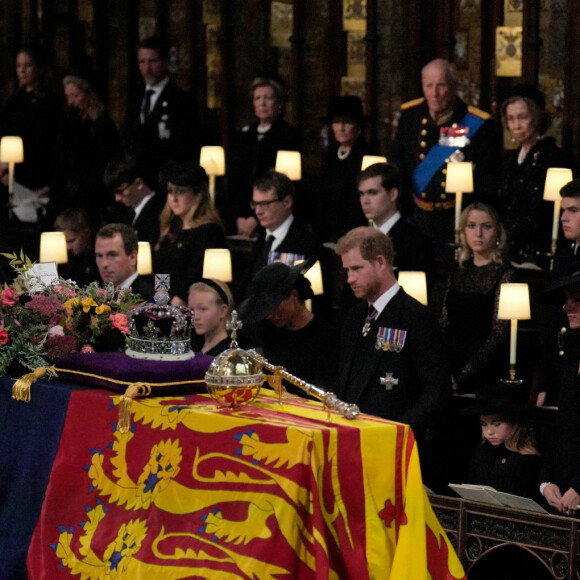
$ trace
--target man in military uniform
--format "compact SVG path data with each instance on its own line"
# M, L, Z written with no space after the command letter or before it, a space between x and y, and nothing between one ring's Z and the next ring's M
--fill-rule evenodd
M466 104L457 96L457 78L453 67L447 60L437 59L428 63L422 70L422 86L424 97L403 104L395 144L394 160L403 174L406 194L412 193L414 204L414 214L417 226L433 239L437 254L442 255L449 253L454 235L454 215L455 195L445 193L445 181L446 165L448 161L472 161L474 165L474 181L475 195L468 202L494 195L501 162L494 124L489 114Z

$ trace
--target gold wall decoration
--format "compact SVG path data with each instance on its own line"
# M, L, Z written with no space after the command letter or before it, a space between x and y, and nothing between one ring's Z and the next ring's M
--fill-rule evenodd
M522 26L513 27L501 26L496 28L496 75L499 77L521 77L522 65Z
M207 80L207 96L206 103L209 110L221 107L220 91L221 73L221 54L219 48L219 44L221 32L221 26L218 24L208 24L206 27L206 58Z
M512 27L522 26L523 22L523 10L524 0L504 0L504 25Z
M220 8L218 0L204 0L202 10L202 20L204 24L212 24L217 25L221 24L221 19Z
M341 95L352 95L360 97L363 102L365 101L366 91L365 82L365 78L355 77L351 77L345 76L341 78Z
M271 4L271 17L270 26L271 46L275 47L286 48L291 47L290 38L292 34L293 26L293 4L279 1L273 1Z
M343 30L351 32L366 32L367 6L367 0L343 0Z
M156 32L156 27L157 23L156 18L143 16L139 18L139 39L141 40L155 35L157 31Z
M347 77L357 77L363 79L365 78L366 66L366 46L364 41L365 35L364 33L356 32L349 32L347 35Z

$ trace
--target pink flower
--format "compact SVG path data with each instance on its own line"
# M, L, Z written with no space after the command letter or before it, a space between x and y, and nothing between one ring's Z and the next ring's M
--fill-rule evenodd
M9 288L2 290L2 303L8 306L14 306L20 295L20 294Z
M94 349L92 345L88 344L84 344L81 349L81 353L86 353L84 354L90 353L94 353Z
M48 332L48 335L52 337L53 336L64 336L64 331L63 327L59 325L55 325L50 328Z
M98 294L99 297L104 298L107 296L107 290L105 289L99 289L97 294Z
M117 313L108 317L112 320L112 326L117 329L124 334L129 334L129 329L127 321L126 315L121 313Z
M4 327L0 327L0 345L6 345L9 341L9 337L8 333Z

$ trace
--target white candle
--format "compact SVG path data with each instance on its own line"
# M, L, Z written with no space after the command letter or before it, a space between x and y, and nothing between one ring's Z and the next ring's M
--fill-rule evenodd
M456 192L455 195L455 231L457 232L459 229L459 222L461 213L462 205L462 192Z
M560 211L561 201L557 199L554 203L553 225L552 230L552 240L557 240L558 236L558 232L560 217Z
M517 331L517 326L518 322L516 318L511 320L510 344L510 365L516 365L516 361Z

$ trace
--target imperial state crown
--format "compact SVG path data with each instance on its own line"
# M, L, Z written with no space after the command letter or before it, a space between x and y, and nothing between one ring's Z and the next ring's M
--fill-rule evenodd
M127 315L130 332L126 354L134 358L151 360L170 361L188 360L195 356L191 349L190 334L192 314L190 309L182 306L177 306L169 304L169 286L170 278L168 274L156 274L155 279L155 288L154 303L149 303L132 309Z

